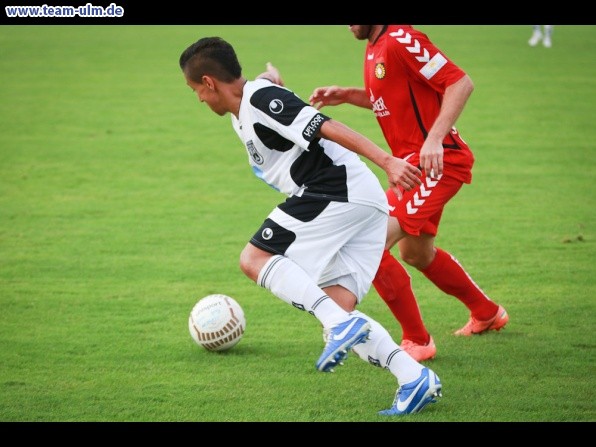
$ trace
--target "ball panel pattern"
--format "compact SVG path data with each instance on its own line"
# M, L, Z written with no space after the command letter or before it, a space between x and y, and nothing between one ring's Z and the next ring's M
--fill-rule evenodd
M196 303L191 312L189 318L189 330L194 341L199 345L210 351L220 351L229 349L237 344L243 336L245 330L246 324L244 313L240 305L232 298L226 295L219 294L215 294L204 297Z

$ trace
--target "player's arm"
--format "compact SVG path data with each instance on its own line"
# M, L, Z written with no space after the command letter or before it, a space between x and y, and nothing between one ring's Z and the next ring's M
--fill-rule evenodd
M473 83L470 77L466 74L456 82L448 86L445 90L439 114L431 127L420 152L420 166L427 174L434 177L442 175L443 169L443 148L442 144L445 137L452 129L463 110L467 101L474 89ZM434 175L430 175L431 171Z
M372 105L369 100L368 96L363 88L353 87L325 86L327 87L319 87L315 89L309 98L310 104L320 110L323 106L330 105L338 105L346 103L368 109L372 109Z
M452 129L463 110L466 102L473 90L473 84L471 79L461 68L451 61L420 31L409 28L406 30L416 42L420 50L431 56L437 64L430 64L426 59L422 60L406 45L396 39L388 41L390 55L400 61L411 74L443 96L439 113L429 130L428 134L420 150L420 165L427 175L435 178L443 174L443 159L444 153L443 142L445 137Z
M266 67L266 71L257 76L256 79L267 79L277 85L284 86L284 82L282 78L278 69L269 62L267 62Z
M415 186L421 184L419 177L421 174L420 170L403 159L392 156L363 135L357 132L340 122L331 119L324 122L321 126L319 130L318 136L333 141L358 154L368 159L384 170L388 177L389 185L401 201L402 193L398 186L402 187L406 190L410 190Z

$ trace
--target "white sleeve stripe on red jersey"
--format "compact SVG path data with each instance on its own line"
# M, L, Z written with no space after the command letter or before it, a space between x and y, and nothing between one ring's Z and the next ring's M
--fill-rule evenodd
M396 32L391 32L389 36L395 37L398 42L406 45L411 43L412 41L411 35L406 32L404 37L400 37L405 34L403 29L400 29ZM418 54L421 52L420 45L417 39L414 39L414 46L406 46L406 48L410 53L414 54ZM428 62L430 58L428 51L429 50L423 49L423 54L415 57L420 62Z
M447 59L442 54L438 53L431 58L427 49L421 49L419 41L417 39L413 39L413 46L412 43L412 38L410 33L406 33L403 29L400 29L396 32L391 32L390 36L395 38L397 42L406 45L405 48L414 55L423 53L421 55L415 56L418 61L426 64L418 71L427 79L431 78L447 63Z

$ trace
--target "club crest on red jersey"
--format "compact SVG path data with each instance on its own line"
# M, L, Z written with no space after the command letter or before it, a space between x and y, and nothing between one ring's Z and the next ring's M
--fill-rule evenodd
M377 62L375 66L375 77L378 79L382 79L385 77L386 71L385 66L383 62Z

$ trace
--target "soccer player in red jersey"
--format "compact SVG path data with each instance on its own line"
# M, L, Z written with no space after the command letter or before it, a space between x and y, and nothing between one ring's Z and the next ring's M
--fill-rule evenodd
M364 65L364 88L331 86L316 88L310 98L310 103L318 108L346 103L370 109L374 112L386 140L394 156L407 160L422 169L422 184L409 191L404 191L401 201L392 190L387 190L387 198L392 208L385 251L373 284L402 327L402 348L419 361L433 358L437 352L434 341L424 325L411 285L411 277L390 251L397 243L401 259L419 270L441 290L459 299L469 309L470 317L466 325L454 333L458 335L469 336L503 328L510 318L504 308L491 300L475 283L454 256L435 246L435 239L444 207L463 185L471 183L474 155L454 126L474 88L471 78L432 43L425 34L409 25L350 25L350 30L358 40L367 40Z

